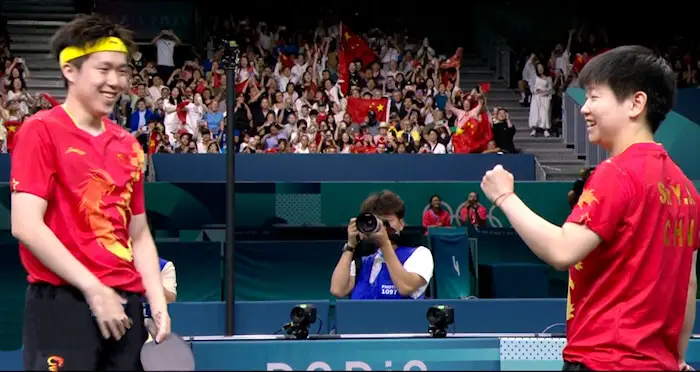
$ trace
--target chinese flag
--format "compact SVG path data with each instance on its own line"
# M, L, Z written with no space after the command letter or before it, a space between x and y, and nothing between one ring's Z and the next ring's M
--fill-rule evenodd
M14 145L14 137L16 133L20 128L23 122L17 121L7 121L3 123L7 131L6 138L7 148L8 152L12 152Z
M248 84L248 78L247 80L235 84L235 89L237 94L243 94L245 89Z
M455 54L440 64L441 75L443 84L447 85L449 81L454 81L456 75L459 71L461 64L461 60L463 52L463 48L461 47L457 49ZM451 70L453 67L455 70Z
M365 122L370 111L374 111L379 122L387 121L389 110L389 98L373 99L354 98L350 97L347 101L346 112L351 115L353 123L363 123Z
M295 63L294 59L290 57L284 53L280 52L280 61L283 67L287 67L291 68L293 67Z
M50 103L52 107L59 106L60 104L59 102L50 95L46 93L42 92L43 93L40 93L42 97Z
M488 82L484 83L480 83L479 85L481 92L485 95L487 95L491 88L491 84Z
M452 138L454 153L479 153L484 151L487 147L488 143L493 137L493 135L487 113L483 112L476 117L472 116L465 112L458 118L457 127L459 128Z
M155 153L157 148L158 143L157 142L157 132L153 131L152 130L149 137L148 146L148 153L149 155Z
M186 118L187 114L186 107L189 103L189 101L181 101L177 106L176 110L178 119L184 124L185 122L186 124Z
M338 80L344 80L340 85L342 94L347 96L349 88L349 71L348 69L349 63L343 50L340 50L338 54Z
M368 66L378 58L374 50L370 48L366 41L363 38L349 30L349 28L343 24L340 25L340 50L345 53L346 61L350 62L351 61L360 60L363 66Z
M463 48L461 47L457 49L455 54L440 64L440 69L444 69L453 68L460 70L459 69L461 65L461 60L463 53Z

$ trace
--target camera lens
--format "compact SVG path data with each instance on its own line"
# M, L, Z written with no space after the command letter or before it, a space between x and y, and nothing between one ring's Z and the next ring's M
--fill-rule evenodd
M358 231L364 234L372 234L378 232L380 229L380 222L377 217L370 213L364 213L357 216L356 220L356 224Z

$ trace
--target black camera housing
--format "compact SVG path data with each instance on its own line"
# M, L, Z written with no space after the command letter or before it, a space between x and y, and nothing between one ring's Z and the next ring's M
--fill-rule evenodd
M380 219L376 216L370 213L362 213L356 217L356 226L359 232L364 234L369 235L379 232L381 224L384 224L387 228L389 223Z

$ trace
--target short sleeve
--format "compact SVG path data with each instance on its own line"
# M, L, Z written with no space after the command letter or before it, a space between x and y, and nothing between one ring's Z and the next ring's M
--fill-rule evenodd
M35 195L44 199L48 199L54 186L57 169L54 158L54 147L46 123L38 118L29 118L23 124L15 136L15 145L11 155L11 192L25 192Z
M601 237L605 241L610 241L620 225L627 215L627 209L632 199L634 188L630 176L611 161L608 160L597 167L593 172L584 186L580 196L566 222L584 225Z
M429 284L433 274L434 264L432 254L428 248L421 246L416 248L412 255L405 261L403 267L408 272L415 273L422 277L426 282L426 284L420 287L410 295L412 298L418 298L423 295Z
M164 267L161 273L162 282L163 288L172 293L177 295L177 288L176 273L174 265L172 262L168 262Z
M143 169L140 170L141 173L137 181L134 183L133 188L132 196L130 204L130 208L133 215L138 215L146 212L145 203L145 192L144 187L145 169L145 165L142 165ZM146 159L144 154L143 150L139 149L139 157Z
M356 265L354 259L351 263L350 268L350 276L354 277L355 275L356 277Z
M416 248L409 258L404 263L403 267L408 272L415 273L419 275L429 283L433 275L434 265L432 254L428 248L421 246Z

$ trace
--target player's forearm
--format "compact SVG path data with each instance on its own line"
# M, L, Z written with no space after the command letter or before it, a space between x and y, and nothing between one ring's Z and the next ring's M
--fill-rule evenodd
M101 284L98 278L93 274L79 261L75 258L43 221L33 221L32 223L22 222L18 222L13 219L12 230L13 236L23 243L32 253L36 257L51 271L73 286L84 292L89 289Z
M687 297L684 321L679 342L679 357L680 361L685 361L686 352L692 332L694 327L696 311L697 280L691 280L688 290ZM691 273L692 276L695 276L695 273Z
M147 230L138 237L132 237L133 241L134 260L136 268L142 277L143 284L146 291L146 295L149 305L153 308L164 309L167 303L163 289L162 279L161 278L158 254L150 232Z
M528 207L522 201L517 195L510 195L503 200L500 207L512 226L527 245L539 258L556 268L563 269L569 266L567 260L560 255L561 250L556 247L562 248L563 232L562 228L547 221L538 215Z

